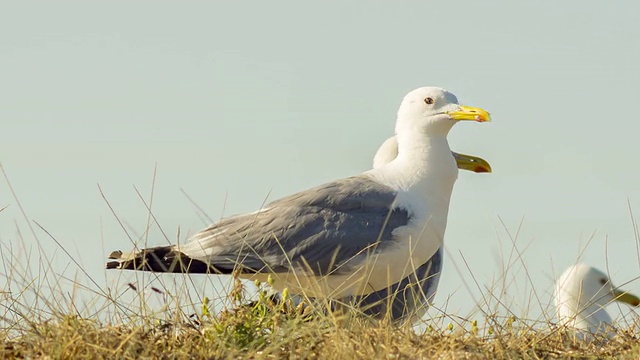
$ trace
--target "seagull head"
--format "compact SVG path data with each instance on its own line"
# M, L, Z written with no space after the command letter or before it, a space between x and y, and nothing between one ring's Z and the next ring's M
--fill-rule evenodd
M605 306L615 301L626 303L632 306L640 306L640 298L613 286L608 276L603 272L591 266L584 264L577 264L567 269L558 279L555 286L555 299L557 307L559 320L575 328L597 332L602 330L603 323L611 323L611 319L604 309Z
M469 121L486 122L491 120L489 113L481 108L460 105L455 95L444 89L436 87L421 87L410 92L405 96L398 111L398 120L396 126L396 132L400 137L404 133L422 134L432 136L446 136L454 124L459 121Z

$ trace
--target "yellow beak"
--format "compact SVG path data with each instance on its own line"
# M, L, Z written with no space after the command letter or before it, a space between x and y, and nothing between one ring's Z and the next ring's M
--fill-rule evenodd
M485 160L479 157L453 152L452 153L459 169L470 171L477 173L491 173L492 169L489 163Z
M485 110L481 108L460 105L458 110L446 112L455 120L464 120L482 122L487 122L491 121L490 114Z
M632 306L639 306L640 304L640 298L632 294L616 289L614 289L613 292L616 301L620 301L621 302L626 303Z

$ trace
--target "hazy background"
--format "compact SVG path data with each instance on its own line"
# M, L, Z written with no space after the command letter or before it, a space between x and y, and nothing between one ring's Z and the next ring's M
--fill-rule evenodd
M515 300L510 306L518 314L529 307L538 312L546 310L528 304L532 280L541 303L548 304L554 277L575 261L584 248L584 261L610 271L615 282L640 293L640 265L630 210L640 213L640 170L638 166L640 30L637 3L590 2L576 1L491 1L431 2L295 1L211 2L123 1L104 4L83 2L3 2L0 14L0 160L27 215L27 223L3 178L0 185L0 220L0 237L4 250L36 247L28 224L37 221L74 255L99 285L108 287L117 274L104 274L105 255L116 249L128 250L133 246L99 192L98 183L134 241L144 236L148 214L134 187L149 201L155 165L157 166L152 212L172 242L208 224L180 190L187 192L211 218L258 210L262 203L333 179L367 171L377 147L392 134L397 107L405 93L423 85L441 86L455 93L462 103L489 109L495 121L487 124L461 123L448 136L453 150L485 157L493 166L494 174L461 173L453 193L446 239L447 257L436 303L450 312L466 314L480 298L478 287L491 287L509 262L507 290ZM52 240L36 227L34 232L46 254L56 254L55 268L68 274L77 271ZM149 234L148 245L164 245L167 241L155 225ZM515 236L522 260L510 254Z

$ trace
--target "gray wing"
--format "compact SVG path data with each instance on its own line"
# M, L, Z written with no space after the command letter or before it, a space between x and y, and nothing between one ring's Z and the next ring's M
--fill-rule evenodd
M241 270L249 272L285 272L295 269L311 270L315 275L349 272L349 260L375 250L381 251L388 246L393 246L392 232L395 228L406 225L410 219L406 209L394 208L396 192L363 175L332 182L274 201L258 212L224 219L197 234L191 242L178 249L190 258L208 263L219 270L231 269L238 265Z

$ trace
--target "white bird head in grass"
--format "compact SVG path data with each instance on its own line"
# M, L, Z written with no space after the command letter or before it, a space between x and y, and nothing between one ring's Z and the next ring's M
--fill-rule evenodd
M605 273L591 266L584 264L577 264L568 268L556 281L554 296L557 308L558 319L561 324L584 333L599 334L610 336L614 334L613 323L610 315L606 312L605 307L615 301L626 303L634 307L640 305L640 299L634 295L615 287Z

